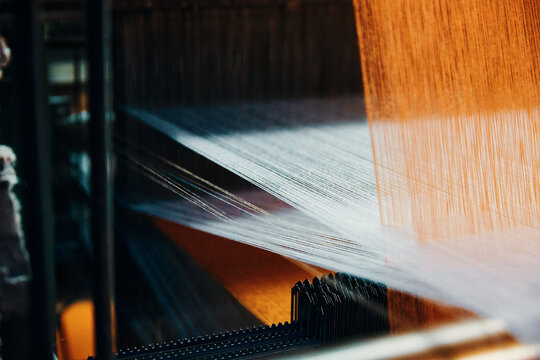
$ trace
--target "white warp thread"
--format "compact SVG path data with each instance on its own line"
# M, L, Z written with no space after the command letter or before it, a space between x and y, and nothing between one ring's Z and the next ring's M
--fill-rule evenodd
M164 109L151 111L131 108L126 109L127 113L250 182L288 205L280 210L257 214L252 213L240 215L212 196L199 195L187 201L146 202L135 205L138 210L184 224L205 231L256 246L333 270L347 272L385 283L391 287L467 308L484 316L502 318L514 333L529 342L536 342L540 337L540 292L539 231L532 228L521 228L506 232L458 239L459 248L439 243L419 243L411 231L380 226L373 160L368 126L362 114L361 101L355 98L328 102L308 101L297 103L277 103L191 109ZM207 215L193 208L205 209L204 202L211 203L228 216ZM241 194L247 202L261 203L259 195Z

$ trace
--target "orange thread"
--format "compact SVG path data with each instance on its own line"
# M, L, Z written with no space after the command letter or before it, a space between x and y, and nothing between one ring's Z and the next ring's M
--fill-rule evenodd
M385 225L411 226L418 232L420 239L448 238L512 228L520 225L535 226L539 223L540 157L539 145L540 53L540 3L534 0L355 0L356 15L368 114L372 136L382 220Z

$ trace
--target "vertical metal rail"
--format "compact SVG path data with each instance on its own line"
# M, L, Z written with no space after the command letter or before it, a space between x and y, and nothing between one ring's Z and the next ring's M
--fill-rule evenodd
M91 161L91 232L93 248L94 299L95 313L96 356L97 360L113 360L113 320L112 316L113 296L113 214L112 191L112 161L111 157L112 137L112 94L110 90L111 70L110 62L111 26L110 4L108 0L87 0L87 23L89 78L89 109L90 113L89 138Z
M23 359L52 359L55 340L54 314L55 310L54 245L54 221L52 201L52 185L50 147L50 129L47 117L45 74L42 49L43 41L41 30L36 21L37 0L17 0L11 2L13 9L15 30L12 42L13 54L13 65L15 72L15 119L18 130L18 154L22 194L23 226L32 269L30 321L27 341L20 341L26 347Z

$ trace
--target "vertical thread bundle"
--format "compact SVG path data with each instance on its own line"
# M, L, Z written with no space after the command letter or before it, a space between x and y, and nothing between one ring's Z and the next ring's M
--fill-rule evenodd
M540 96L539 48L540 40L540 4L530 0L479 0L469 1L387 0L379 1L355 0L367 106L376 165L381 217L384 224L403 226L413 225L422 239L459 236L507 229L522 225L535 226L539 223L540 157L538 138L540 126L538 103Z

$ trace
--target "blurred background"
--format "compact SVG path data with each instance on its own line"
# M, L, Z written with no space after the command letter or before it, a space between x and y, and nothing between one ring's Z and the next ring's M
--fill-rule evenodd
M104 113L125 106L155 107L159 106L186 107L257 102L362 96L362 82L353 6L350 0L115 0L105 3L104 20L96 26L111 41L102 43L104 57L92 60L104 64L105 87L110 85L112 107L104 109ZM47 284L32 292L43 302L35 328L49 335L49 349L64 360L85 358L94 354L92 298L92 275L95 269L91 232L91 168L89 136L89 63L93 54L87 41L96 25L87 26L91 20L87 2L80 0L1 0L0 5L0 32L13 51L11 64L6 68L0 86L0 143L11 146L19 156L18 168L20 183L15 190L22 200L23 227L33 262L35 280ZM307 271L300 265L282 257L168 222L135 213L117 204L114 224L115 242L114 275L116 307L112 312L114 320L113 333L117 349L267 323L289 321L290 289L293 284L323 270L311 268ZM159 150L170 158L184 158L186 166L216 181L241 188L245 183L158 134L116 112L116 141L130 140ZM114 173L116 189L153 193L150 188L140 188L141 179L116 163ZM203 254L194 243L208 251ZM254 293L265 293L255 300Z

